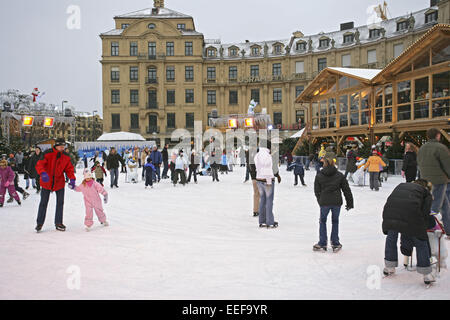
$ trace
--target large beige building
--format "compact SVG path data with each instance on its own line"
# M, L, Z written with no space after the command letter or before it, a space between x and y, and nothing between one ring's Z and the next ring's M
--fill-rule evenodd
M167 142L172 132L178 128L194 129L194 121L201 120L205 129L209 119L215 109L221 115L246 113L251 98L259 102L258 112L263 108L271 115L273 124L289 135L308 119L307 107L296 103L296 98L321 70L327 67L346 67L382 69L438 22L450 23L450 0L430 1L430 7L408 15L385 20L374 25L354 27L353 23L342 24L340 30L308 36L298 31L285 39L267 41L224 44L217 40L206 40L201 32L196 31L193 17L165 8L164 1L154 0L154 7L114 17L116 28L100 35L102 40L103 106L104 132L128 131L139 133L148 139Z

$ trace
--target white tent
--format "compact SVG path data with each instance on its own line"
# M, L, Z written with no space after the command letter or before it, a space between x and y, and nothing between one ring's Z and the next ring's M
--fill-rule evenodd
M305 128L301 130L292 136L290 137L293 138L301 138L303 135L305 131Z
M98 138L97 141L101 142L122 141L146 141L146 139L141 136L142 135L126 132L118 132L116 133L107 133Z

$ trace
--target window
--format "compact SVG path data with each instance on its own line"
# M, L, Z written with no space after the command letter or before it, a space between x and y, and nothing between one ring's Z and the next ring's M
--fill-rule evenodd
M192 89L186 89L185 92L185 102L188 103L194 103L194 90Z
M119 56L119 43L117 42L112 42L111 45L111 56Z
M277 127L281 127L282 125L282 112L274 112L274 126Z
M194 81L194 70L193 66L186 66L185 69L185 79L187 82L191 82Z
M450 71L445 72L437 74L433 74L433 91L432 98L440 98L449 97L450 77Z
M148 79L147 83L157 83L157 71L156 67L149 67L148 70Z
M122 24L121 27L121 29L125 29L129 27L130 24Z
M212 48L209 48L207 51L207 56L210 57L215 57L216 55L216 50Z
M112 129L116 130L121 128L120 121L120 114L113 114L111 115L112 117Z
M427 13L425 16L425 23L427 23L436 22L438 19L438 11L434 11L434 12Z
M299 74L306 72L304 70L304 62L302 61L297 61L296 64L296 73Z
M397 31L407 30L409 25L408 20L404 20L406 21L397 22Z
M327 66L327 59L325 58L319 58L318 61L318 70L319 72L326 68Z
M194 128L195 114L193 113L186 113L186 128Z
M275 48L275 53L277 54L281 54L282 50L282 46L280 45L276 45Z
M175 129L176 127L176 114L174 113L167 113L167 128L171 129Z
M259 65L251 65L250 70L250 76L253 77L259 77Z
M151 114L150 113L148 120L148 124L147 133L156 133L158 132L158 128L157 123L158 125L158 119L157 115Z
M398 103L398 104L409 103L411 102L411 81L409 80L406 81L400 82L399 81L397 89L398 93L397 95Z
M216 68L214 67L208 67L207 70L207 79L210 80L215 80L216 78Z
M298 42L296 45L296 50L299 51L305 51L306 49L306 42Z
M156 59L156 43L154 42L149 42L148 45L148 51L149 59Z
M388 85L385 87L384 96L384 106L392 106L393 98L393 89L392 85Z
M355 111L359 111L360 107L360 93L355 93L350 96L350 109L352 112Z
M346 55L342 55L341 58L342 67L350 67L351 65L351 55L349 54L344 54Z
M254 101L259 103L260 101L260 90L258 89L251 89L251 99L254 100Z
M346 34L348 35L344 35L343 40L344 44L352 43L354 40L354 35L352 34Z
M368 64L374 63L378 62L377 61L376 49L372 50L368 50L367 53L367 60Z
M408 103L408 105L400 106L398 106L398 121L409 120L411 119L411 107Z
M130 45L130 56L137 56L138 54L138 46L137 42L131 42Z
M281 74L281 63L277 63L273 64L273 76L280 76Z
M433 118L436 117L440 117L444 116L448 117L450 114L450 99L442 99L440 100L434 100L432 104L432 114Z
M167 42L166 45L166 55L169 56L174 56L174 42Z
M370 30L369 31L369 38L371 39L378 38L380 36L381 32L381 30L379 29L372 29Z
M298 97L304 90L304 86L296 86L295 93L296 91L296 97Z
M130 104L133 105L138 105L139 103L139 90L130 90Z
M118 67L114 67L112 68L111 69L111 82L119 82L120 80L120 72Z
M232 80L236 80L237 78L237 76L238 70L236 66L232 66L230 67L229 68L229 79Z
M138 81L138 67L130 67L130 80L131 82L135 82Z
M282 89L280 88L275 88L277 89L273 89L273 102L276 103L281 103L282 101Z
M185 30L186 29L186 25L184 24L177 24L177 29L180 30Z
M450 59L450 42L448 39L447 41L443 41L436 45L432 50L432 63L433 65L445 62L448 62Z
M120 104L120 90L112 90L111 93L111 103L114 104Z
M155 29L156 27L156 25L152 23L151 23L149 24L148 25L148 29Z
M139 114L135 114L133 113L131 114L130 115L130 125L131 129L139 129Z
M175 90L167 90L167 105L174 105L176 100L175 99L176 95L175 94Z
M429 94L428 90L429 86L429 78L427 77L423 77L425 78L416 79L414 80L415 84L415 101L420 100L428 100L429 98Z
M234 90L230 90L229 93L229 103L230 105L234 105L238 104L238 91Z
M394 58L396 58L402 54L403 52L403 43L399 44L394 45Z
M216 105L216 91L214 90L208 90L207 93L207 104L210 105Z
M185 55L188 56L193 56L193 43L191 42L185 42Z
M304 125L305 123L305 111L303 110L296 110L296 123L300 125Z
M427 101L423 101L425 102L415 103L414 106L414 119L420 119L429 118L429 102Z
M166 69L166 79L168 82L172 82L175 81L175 67L173 66L167 66Z
M331 40L327 39L323 39L319 40L319 48L327 48L329 45L329 41Z
M259 56L260 48L258 47L253 47L251 48L252 56Z
M238 50L235 48L231 48L230 51L230 56L234 56L233 57L238 55Z
M153 89L149 89L151 90L148 90L148 106L147 104L148 109L158 109L157 92L157 91Z

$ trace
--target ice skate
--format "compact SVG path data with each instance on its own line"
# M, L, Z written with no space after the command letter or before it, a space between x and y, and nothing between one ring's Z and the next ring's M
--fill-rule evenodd
M254 212L253 215L254 217L258 217L259 215L259 213L258 212Z
M436 279L434 275L432 274L434 273L429 273L431 274L424 275L424 282L428 289L434 282L436 282Z
M332 249L334 253L337 253L338 252L342 249L342 245L340 244L336 245L332 245Z
M20 200L17 200L18 205L21 206L22 204Z
M0 208L3 207L3 203L0 203Z
M259 228L267 228L267 225L265 224L261 224L260 223Z
M327 252L328 250L327 246L322 246L319 244L315 244L313 247L313 251L319 252L319 251L323 252Z
M268 225L267 228L270 229L274 229L278 228L279 225L278 222L274 222L274 224L272 225Z
M9 197L8 201L7 199L7 203L13 203L14 199L12 197Z
M55 225L56 230L59 231L64 232L66 231L66 227L62 224L57 224L59 225Z
M92 229L92 227L85 226L85 228L86 232L90 232Z
M395 274L395 268L393 267L385 267L383 271L384 276L387 277L392 275Z
M408 256L404 256L404 260L403 264L406 269L408 268L410 260L410 257Z
M104 227L108 227L109 225L110 224L106 221L102 223L103 228Z
M38 234L42 229L43 225L37 225L35 229Z
M31 195L29 193L25 192L24 192L23 196L23 200L25 200Z

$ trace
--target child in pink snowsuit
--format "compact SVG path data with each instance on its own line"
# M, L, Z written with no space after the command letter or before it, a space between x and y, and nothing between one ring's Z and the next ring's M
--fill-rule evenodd
M98 219L101 223L105 227L109 225L106 220L106 216L104 212L101 199L99 194L103 194L105 205L108 200L108 194L106 191L98 182L94 181L91 171L89 169L85 169L83 173L84 175L84 179L81 185L76 187L74 191L83 193L86 210L85 225L88 232L93 225L93 211L95 210Z
M3 207L6 191L7 189L9 193L11 197L12 197L16 200L19 205L21 205L21 202L19 197L15 189L14 184L14 179L15 175L12 169L8 165L8 164L7 160L4 160L0 161L0 207Z

